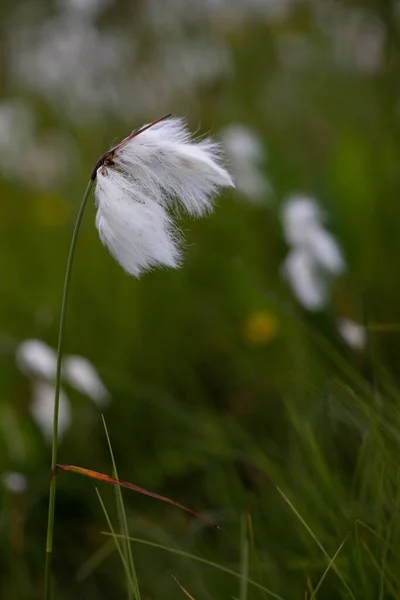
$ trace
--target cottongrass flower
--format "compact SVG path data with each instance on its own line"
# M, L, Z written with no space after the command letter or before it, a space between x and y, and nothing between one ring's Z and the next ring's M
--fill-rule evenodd
M44 378L48 380L52 380L55 378L56 370L56 354L54 350L42 341L37 339L28 339L19 344L16 351L16 363L19 368L25 375Z
M339 332L341 336L347 344L347 345L356 350L362 350L365 346L367 342L367 332L364 326L359 324L350 319L343 317L341 317L336 320L336 324Z
M237 183L237 190L243 197L256 204L264 202L271 196L272 192L271 184L262 171L266 156L266 152L261 141L257 135L248 127L239 123L235 123L224 128L221 133L221 138Z
M291 249L283 265L283 273L289 282L297 298L302 305L309 310L319 310L326 304L329 292L329 283L332 277L340 275L345 270L345 263L339 246L334 236L325 229L323 223L324 215L313 199L304 195L292 195L285 203L282 214L283 227L285 238Z
M2 478L2 482L5 489L10 492L14 494L21 494L27 490L28 485L27 478L21 472L10 471L3 473Z
M83 394L92 399L94 403L101 407L107 405L111 398L110 394L100 378L96 370L90 361L82 356L74 355L68 355L63 360L63 377L70 385Z
M293 247L304 249L324 268L334 274L340 274L344 269L344 262L341 251L335 238L323 227L324 215L320 208L313 199L305 195L296 195L289 196L284 206L282 215L283 227L286 241Z
M95 194L97 209L96 224L101 240L127 273L137 276L147 270L157 266L178 268L181 258L181 237L171 216L171 209L181 208L194 217L202 216L212 209L214 199L220 188L234 186L232 178L222 164L218 145L208 139L197 141L193 140L182 119L168 119L143 128L130 136L106 154L96 171L97 181Z
M283 267L283 274L290 284L294 294L302 306L312 311L320 309L324 304L326 300L326 286L320 275L313 258L308 252L302 249L294 249L288 255L285 260Z
M32 380L32 401L30 409L33 418L40 428L44 436L47 440L51 439L53 416L53 406L57 365L57 354L52 348L42 341L37 339L28 339L19 344L16 353L16 363L19 369ZM63 381L81 393L89 397L98 406L103 407L109 402L111 398L109 393L91 362L82 356L74 355L68 355L63 358L62 373ZM65 391L61 388L59 427L60 438L69 429L71 422L71 412L69 399Z
M1 174L9 178L22 181L28 185L41 191L48 191L59 185L72 170L76 155L73 142L67 135L55 130L39 131L32 110L22 102L11 98L0 102L0 168Z
M197 218L212 210L214 200L220 188L234 186L232 178L222 164L219 146L209 139L194 140L182 119L169 119L169 115L135 131L100 157L93 170L81 203L72 236L63 289L57 355L53 418L51 472L55 473L57 468L59 412L62 406L61 381L63 373L62 354L69 291L76 244L83 216L93 185L96 180L95 199L97 208L96 223L100 238L113 256L126 272L137 277L145 271L158 266L177 268L181 263L181 238L171 214L181 209ZM56 487L56 477L52 477L50 482L49 505L46 548L45 587L45 600L49 600L51 596L51 564L52 560ZM71 379L71 362L64 367L64 374L72 381L78 372L75 361ZM86 391L89 378L86 370Z
M32 402L30 406L30 411L34 420L40 428L46 441L50 441L52 437L53 427L53 409L55 392L55 388L54 384L42 380L34 381L33 387ZM62 437L70 427L72 419L71 414L70 401L62 388L59 394L58 436Z

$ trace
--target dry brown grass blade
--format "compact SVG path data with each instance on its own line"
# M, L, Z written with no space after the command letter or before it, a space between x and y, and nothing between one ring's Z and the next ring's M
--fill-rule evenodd
M73 465L61 465L57 464L56 469L57 470L76 473L95 480L122 487L159 500L172 505L195 516L215 528L220 529L218 525L212 521L206 518L198 512L189 508L182 504L169 498L148 490L124 480L117 479L108 475L89 469Z

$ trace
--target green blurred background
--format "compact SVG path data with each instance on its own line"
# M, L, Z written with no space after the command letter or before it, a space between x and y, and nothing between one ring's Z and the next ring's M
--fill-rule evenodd
M0 180L1 184L0 289L0 473L0 596L5 599L42 598L50 446L31 414L32 382L16 367L15 352L21 342L34 337L56 347L64 270L75 214L97 156L136 127L168 113L187 118L190 128L226 141L226 155L239 190L221 195L214 214L205 220L181 222L187 239L184 264L179 271L154 271L138 281L124 274L99 241L94 224L95 206L88 206L78 245L69 307L65 352L84 356L93 363L113 398L104 411L120 477L200 510L222 526L218 532L174 508L128 491L124 495L131 535L197 555L238 572L248 569L249 577L285 599L308 598L330 562L276 487L281 488L331 557L346 540L335 561L342 579L330 568L316 597L329 599L353 597L363 599L400 598L399 430L400 282L400 2L393 0L123 0L2 1L1 8ZM100 533L108 528L91 480L61 472L58 482L54 565L57 599L118 599L127 597L123 568L112 542ZM341 275L332 277L322 308L308 311L296 298L282 268L289 251L282 224L282 206L293 193L311 195L326 216L325 227L335 236L347 266ZM133 546L142 598L184 598L171 572L194 598L263 598L267 593L226 573L163 550L137 544ZM73 419L61 442L59 461L111 473L112 467L99 406L67 385ZM355 350L340 335L336 322L344 317L361 324L367 339ZM103 485L99 488L117 530L118 524L114 490ZM13 491L7 483L10 471L25 475L24 491ZM233 150L228 143L231 130L244 134Z

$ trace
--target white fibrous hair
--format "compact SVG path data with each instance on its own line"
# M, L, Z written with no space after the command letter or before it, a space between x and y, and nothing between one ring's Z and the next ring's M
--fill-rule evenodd
M12 471L3 473L2 478L2 482L5 489L14 494L20 494L26 491L28 486L27 479L25 475L19 472Z
M339 274L343 271L345 266L341 251L335 238L323 226L324 215L313 199L303 195L293 195L289 197L284 206L282 215L283 227L286 240L293 248L302 248L308 252L322 268L333 274Z
M266 157L266 149L258 136L248 127L239 123L234 123L224 128L221 133L222 141L237 183L237 190L242 197L256 204L260 204L269 200L273 191L271 185L263 171L263 167Z
M63 374L64 378L69 384L80 392L91 398L94 402L100 406L107 405L111 398L110 394L104 385L92 363L83 356L75 355L69 355L64 358L63 363Z
M46 440L50 441L52 436L53 428L53 410L55 391L54 385L45 381L34 381L33 388L33 400L31 404L30 409L33 418L41 430ZM61 438L69 428L71 423L71 410L69 400L65 392L61 388L59 398L59 412L58 429L59 435Z
M157 266L177 268L180 263L180 251L181 239L171 215L172 210L182 208L193 216L198 217L212 210L214 200L220 188L234 186L233 180L222 164L218 145L210 140L193 141L184 121L180 119L169 119L158 123L132 137L112 150L108 158L97 170L96 200L97 208L96 225L101 239L114 257L128 273L138 277L142 272Z
M283 266L283 273L289 282L297 298L302 305L309 310L320 310L325 305L328 298L329 282L332 277L340 275L345 269L345 264L341 250L335 237L325 229L323 223L324 215L313 199L307 196L295 194L289 197L284 206L282 214L283 229L287 243L291 246L291 250L286 259Z
M317 310L322 308L326 301L327 292L326 285L319 272L313 258L308 252L303 249L296 248L289 253L285 260L283 267L283 274L289 282L295 295L300 303L308 310Z
M56 373L56 369L57 357L55 351L42 341L37 339L28 339L19 344L16 353L16 362L18 367L25 375L42 377L48 380L54 380Z
M29 339L20 343L16 351L16 363L21 372L28 376L32 382L32 400L30 408L32 416L42 431L44 436L47 440L51 439L57 360L57 353L44 342L38 339ZM62 378L64 382L90 398L97 405L103 407L107 405L111 399L110 394L92 363L84 357L75 355L68 355L63 358L62 365ZM65 433L71 424L71 410L68 398L62 387L60 393L59 434Z
M353 321L353 320L343 317L337 319L336 323L340 334L346 343L352 348L356 350L362 350L365 346L367 342L367 333L366 328L362 325Z

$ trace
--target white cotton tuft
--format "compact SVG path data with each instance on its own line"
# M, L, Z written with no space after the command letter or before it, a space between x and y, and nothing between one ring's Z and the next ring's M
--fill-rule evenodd
M97 170L97 182L95 194L97 207L96 225L101 239L114 257L128 273L138 276L143 272L154 267L161 266L176 268L180 263L180 239L170 213L173 208L184 208L190 215L199 216L212 209L214 199L221 187L234 187L233 180L221 163L219 145L209 140L193 141L182 119L166 119L151 125L148 129L136 132L104 155L102 164Z
M143 194L141 190L133 186L123 175L112 169L103 167L97 172L96 202L98 209L96 217L96 224L101 240L108 248L110 252L126 271L132 275L139 276L141 272L156 266L165 266L174 268L179 266L180 253L178 246L178 238L173 226L172 220L165 208Z
M303 246L309 244L309 240L316 228L319 228L322 221L322 212L314 200L306 195L296 194L292 194L287 200L284 205L282 212L282 220L285 238L288 244L295 246Z
M28 486L27 479L21 472L11 472L5 472L2 477L3 486L10 492L16 494L20 494L26 491Z
M283 274L290 284L297 299L303 306L309 310L319 310L324 306L327 294L327 287L326 283L318 271L318 267L313 258L306 250L300 249L294 249L288 255L283 265Z
M318 264L332 274L339 274L344 270L345 266L341 251L335 238L323 226L323 213L319 207L313 199L305 195L296 194L289 197L283 208L282 215L283 228L286 241L293 247L302 248L308 251L313 257Z
M336 323L340 334L346 343L352 348L356 350L360 350L364 348L367 342L367 333L365 327L351 320L344 317L341 317L337 319Z
M37 376L51 380L55 377L56 371L56 354L52 348L40 340L34 339L29 339L22 342L18 347L16 353L16 364L23 373L30 376Z
M211 209L213 200L221 187L234 187L233 180L221 163L219 145L208 139L193 141L183 119L170 118L159 122L117 149L113 158L116 166L129 177L132 185L160 205L170 205L179 202L191 215L200 216Z
M299 302L309 310L318 310L323 308L328 296L328 285L332 276L340 275L345 269L345 262L340 248L334 236L324 228L323 222L324 216L318 205L311 197L300 194L292 194L285 203L282 212L282 219L285 238L292 249L285 262L284 271Z
M312 232L309 239L309 250L320 266L328 272L334 275L340 275L345 269L345 265L342 253L334 236L321 227L315 227Z
M75 355L68 355L63 361L63 378L73 387L90 398L100 406L106 405L110 399L110 395L100 378L95 368L89 360L81 356Z
M46 441L50 441L52 437L53 427L53 417L55 389L52 384L42 381L36 381L33 387L33 399L30 407L31 413L33 418L40 428ZM59 399L59 408L58 431L61 438L71 425L71 413L69 399L65 393L61 388Z
M263 172L262 166L265 161L266 150L258 136L248 127L239 123L234 123L224 128L221 133L223 145L229 158L229 162L233 171L237 185L237 191L250 201L256 204L263 202L269 199L272 194L272 186L266 177Z

